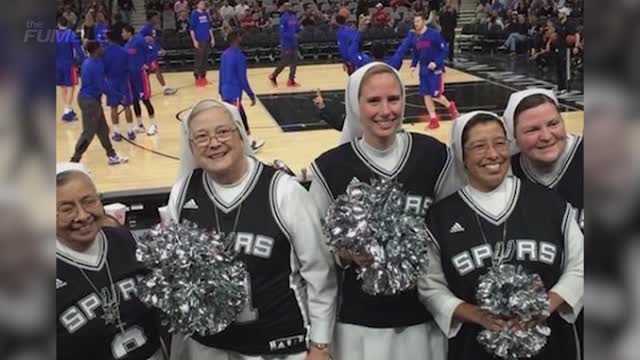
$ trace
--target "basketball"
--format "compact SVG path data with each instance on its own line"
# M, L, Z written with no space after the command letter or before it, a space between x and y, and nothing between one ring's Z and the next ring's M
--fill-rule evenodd
M567 46L572 47L574 47L576 42L576 36L574 35L567 35L566 38L566 42Z
M345 7L341 7L338 12L338 15L343 17L345 19L349 19L350 15L350 13L349 9Z

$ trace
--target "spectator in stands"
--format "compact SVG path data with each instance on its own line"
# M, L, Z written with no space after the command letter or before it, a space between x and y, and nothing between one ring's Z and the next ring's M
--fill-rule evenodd
M234 7L233 7L229 4L228 0L224 0L223 3L222 7L220 7L220 13L222 17L224 22L231 24L236 15Z
M131 23L131 19L132 11L135 11L135 7L132 0L118 0L117 2L118 12L121 16L121 21L125 22L126 23Z
M249 32L253 31L257 29L257 24L254 18L253 14L251 10L248 10L240 20L240 26L244 32Z
M162 30L171 29L176 30L176 21L175 14L173 10L173 6L168 2L164 4L164 8L160 15L161 19L160 22L160 26Z
M407 8L411 7L411 4L409 0L391 0L390 2L390 6L395 10L399 8L400 7L407 7Z
M249 9L249 6L245 4L244 0L237 0L237 4L235 7L235 14L237 19L242 19L246 13Z
M504 15L506 11L506 8L504 4L499 0L492 0L491 9L492 12L496 12L499 15Z
M211 23L214 33L222 29L223 19L217 7L212 5L209 9L210 16L211 20Z
M104 14L107 24L111 23L110 22L111 17L111 13L109 10L109 8L104 1L105 0L99 0L99 2L95 5L96 13L102 12Z
M314 6L315 5L307 4L305 10L304 14L300 20L300 24L304 27L306 27L315 26L320 24L322 20L318 15Z
M422 14L426 13L426 9L422 1L421 0L418 0L414 1L411 8L415 15L416 14Z
M488 17L490 6L488 3L484 3L480 0L477 4L476 9L476 16L474 20L475 23L485 23L488 21Z
M554 16L554 7L552 3L548 0L543 0L543 4L541 8L539 8L537 13L535 14L539 17L544 17L549 18Z
M457 18L458 16L457 11L451 0L450 0L445 7L443 12L439 16L441 28L441 32L443 37L448 44L449 51L448 56L449 61L453 61L454 55L455 31L457 24Z
M174 3L173 10L177 17L183 11L188 13L191 9L191 7L188 1L186 0L178 0Z
M376 9L372 15L372 24L377 27L381 27L392 26L392 19L388 12L384 9L384 5L381 3L376 3Z
M357 5L355 17L358 18L362 15L367 16L369 15L370 0L358 0ZM349 2L345 2L343 6L342 4L341 7L346 7L348 3Z
M83 25L81 29L81 36L83 40L96 40L95 29L95 21L94 12L91 8L86 14L84 18Z
M521 14L527 16L528 14L528 9L523 0L517 0L519 1L515 2L513 7L512 10L516 12L520 15Z
M567 56L567 49L570 48L572 53L576 54L580 51L577 45L580 41L579 37L580 35L577 31L575 24L567 17L572 13L570 9L563 7L558 10L558 21L556 25L557 39L554 50L552 54L556 69L556 74L558 81L558 89L560 94L568 89L566 66L569 59ZM567 36L572 35L576 37L575 43L570 46L567 43Z
M509 50L512 56L516 54L517 45L524 42L528 40L529 25L526 20L525 15L521 14L517 14L517 21L515 24L511 24L508 28L508 32L509 34L504 44L503 48Z
M271 22L264 12L264 8L260 8L258 12L254 12L254 19L256 22L259 31L268 30L271 26Z
M176 28L179 33L189 33L190 31L190 25L187 11L183 11L178 14L178 18L176 22Z
M75 30L78 20L77 16L73 10L71 5L65 5L64 7L64 11L61 15L67 20L69 29Z

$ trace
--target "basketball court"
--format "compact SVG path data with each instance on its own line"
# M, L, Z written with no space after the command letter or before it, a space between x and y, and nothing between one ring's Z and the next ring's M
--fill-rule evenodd
M258 158L268 163L278 159L283 160L297 175L316 157L337 144L339 133L320 120L312 101L316 88L321 90L327 106L338 107L344 111L344 89L348 78L340 64L298 66L296 79L302 86L295 88L286 88L287 69L280 75L278 88L273 88L267 78L274 68L256 68L247 70L249 81L258 99L255 107L250 107L248 97L244 96L244 104L253 136L265 140L266 144L257 153ZM175 182L179 160L180 115L200 100L208 98L218 98L218 70L208 71L210 85L205 88L195 88L191 72L163 73L168 85L179 89L175 96L163 96L155 75L151 75L152 98L160 133L151 137L140 133L135 141L113 142L116 152L129 158L129 163L109 167L104 151L96 137L81 160L94 174L99 191L104 193L124 191L130 193L170 187ZM502 113L512 92L519 90L508 85L482 78L460 70L447 68L445 79L445 95L456 102L461 113L476 110L485 110ZM418 78L417 74L412 77L409 71L409 61L406 59L400 72L405 83L407 92L405 129L413 132L426 133L447 143L450 124L444 108L437 107L443 120L439 129L425 130L426 123L420 122L425 111L424 104L417 92ZM56 111L56 156L58 161L66 161L71 157L76 142L82 130L82 122L63 123L59 120L62 114L63 103L58 93ZM584 113L581 108L570 103L561 103L568 132L583 134ZM143 105L142 110L145 126L149 126L146 110ZM109 108L105 107L105 116L110 124ZM120 115L120 124L125 124L124 115ZM80 116L79 108L74 101L74 108Z

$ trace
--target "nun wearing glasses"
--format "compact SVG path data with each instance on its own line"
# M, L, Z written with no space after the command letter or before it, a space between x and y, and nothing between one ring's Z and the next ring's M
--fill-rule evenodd
M56 169L56 264L57 358L72 360L101 359L161 360L166 359L161 348L158 312L144 305L137 297L136 285L138 277L145 274L147 270L135 259L136 245L133 235L127 229L103 226L104 210L94 182L87 169L80 163L58 163Z
M307 191L293 178L260 161L254 157L238 111L234 106L215 100L203 100L196 104L183 122L179 181L172 188L168 206L172 221L190 220L202 228L227 233L236 233L235 250L241 253L248 271L247 284L250 295L249 302L236 321L220 333L204 336L194 335L188 338L175 335L171 359L202 360L268 359L273 360L329 360L329 344L333 333L335 312L336 286L332 258L322 238L320 223Z
M373 177L396 179L407 193L406 212L423 217L435 199L440 199L458 189L451 164L453 159L449 147L431 136L402 131L405 103L405 87L397 70L384 63L374 62L361 67L349 77L345 96L346 116L339 145L323 154L311 164L314 175L310 190L322 217L337 197L345 192L353 178L368 183ZM339 267L339 306L335 340L337 360L444 359L445 340L430 314L420 302L415 288L395 295L369 295L362 290L362 281L357 278L355 268L367 266L372 261L369 254L342 254L335 256Z
M504 122L494 113L479 111L463 115L454 122L451 133L451 143L454 151L457 171L468 183L455 193L434 205L427 214L427 223L434 239L429 254L429 272L418 281L419 296L432 314L439 326L449 339L448 360L495 359L476 339L479 332L485 328L495 331L511 326L529 327L543 320L551 329L551 334L541 352L530 359L544 360L581 359L574 325L583 304L583 235L575 219L571 206L552 191L542 186L521 180L509 174L511 160L509 136ZM475 296L480 276L501 263L522 266L526 272L539 274L549 297L548 318L525 322L518 318L504 319L480 308L477 304Z

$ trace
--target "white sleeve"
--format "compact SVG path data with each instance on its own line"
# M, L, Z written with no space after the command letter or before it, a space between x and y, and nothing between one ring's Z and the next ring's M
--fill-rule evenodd
M179 207L183 201L184 191L186 191L187 185L191 175L185 177L180 179L173 185L171 190L167 207L168 209L171 220L178 222L179 220L179 215L180 211Z
M321 217L324 217L332 201L332 197L323 176L320 171L315 162L311 162L311 170L312 180L309 192L314 203Z
M434 243L430 241L428 252L429 261L429 265L427 273L418 279L418 294L420 299L433 316L435 321L448 338L454 338L461 328L463 322L454 318L454 312L457 306L465 301L455 296L449 289L442 267L440 254L440 250Z
M331 342L335 323L335 318L337 294L337 281L332 257L322 235L320 222L315 205L306 189L293 178L283 174L278 177L275 192L276 196L276 216L279 217L289 236L298 262L300 274L306 283L306 294L309 319L311 327L310 338L314 342L326 344Z
M565 257L563 273L557 282L550 291L552 291L557 294L565 301L557 310L561 317L570 323L574 323L583 307L584 285L584 255L583 251L584 243L584 236L572 213L569 209L568 222L564 231L565 243Z
M435 191L435 202L443 199L459 190L463 186L463 181L459 177L456 171L454 155L449 145L446 145L447 159L436 184Z

